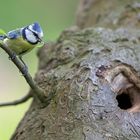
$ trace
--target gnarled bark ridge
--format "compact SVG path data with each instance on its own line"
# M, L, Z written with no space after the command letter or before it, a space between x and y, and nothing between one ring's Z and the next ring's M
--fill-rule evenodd
M109 140L140 140L140 112L130 113L125 109L121 109L118 105L118 101L116 98L117 94L113 92L109 83L105 80L97 76L97 71L100 66L113 66L117 64L124 63L129 65L134 68L136 73L140 71L140 30L132 28L130 29L126 29L122 28L114 30L102 28L88 28L81 30L77 26L63 31L56 43L49 44L43 48L38 52L39 62L39 69L36 75L36 80L40 87L45 90L46 96L52 92L51 96L47 106L39 106L41 105L34 100L12 137L11 140ZM85 23L81 23L78 20L78 24L80 28L93 25L93 23L88 25ZM93 0L83 0L85 5ZM98 3L103 2L103 1L98 2L94 0L92 1ZM117 3L122 3L122 0ZM110 1L108 0L107 5Z

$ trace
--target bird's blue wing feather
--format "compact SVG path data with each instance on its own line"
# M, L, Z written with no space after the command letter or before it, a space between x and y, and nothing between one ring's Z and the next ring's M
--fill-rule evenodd
M21 37L21 33L20 29L16 29L18 30L13 30L7 33L7 37L10 39L16 39L20 37Z

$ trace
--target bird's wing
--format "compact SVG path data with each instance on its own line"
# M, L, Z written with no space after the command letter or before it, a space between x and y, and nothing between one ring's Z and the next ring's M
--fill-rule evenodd
M20 37L21 37L21 30L19 29L15 30L13 30L7 33L7 38L12 39L16 39Z

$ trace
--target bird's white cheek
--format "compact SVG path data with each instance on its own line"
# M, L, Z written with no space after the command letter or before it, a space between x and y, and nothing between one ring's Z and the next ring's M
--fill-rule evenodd
M36 43L36 39L35 36L31 35L27 35L27 40L29 40L29 41L34 43L35 41Z
M38 40L36 38L31 31L26 30L25 32L27 40L33 43L34 43Z

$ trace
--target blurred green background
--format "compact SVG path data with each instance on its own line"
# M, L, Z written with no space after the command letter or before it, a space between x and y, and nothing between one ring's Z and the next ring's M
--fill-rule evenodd
M10 1L0 0L0 18L1 16L0 24L0 28L4 29L6 32L14 29L20 27L30 24L37 20L41 25L44 31L45 36L44 39L46 41L52 41L56 40L59 35L64 29L69 27L73 25L74 23L77 5L78 5L78 0L22 0L24 1L14 0ZM15 100L20 98L26 94L29 90L29 87L17 69L14 65L8 58L7 54L1 49L0 54L0 102L5 102ZM9 140L19 122L27 110L31 102L31 100L26 103L17 106L11 107L4 107L0 108L0 140ZM26 55L23 58L27 64L30 71L33 77L37 70L38 60L36 54L37 49L34 49L33 51Z

